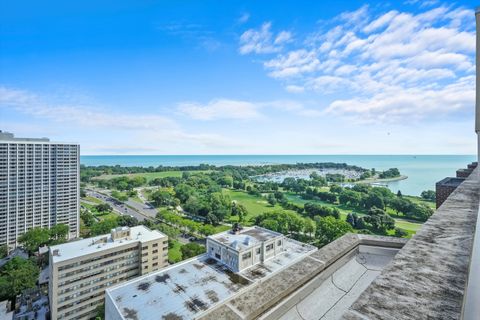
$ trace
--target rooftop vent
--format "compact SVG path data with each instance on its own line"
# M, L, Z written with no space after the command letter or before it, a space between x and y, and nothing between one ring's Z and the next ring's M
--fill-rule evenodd
M52 255L55 256L60 256L59 249L55 249L52 251Z
M232 227L231 233L234 234L239 234L240 232L243 228L239 223L234 223Z

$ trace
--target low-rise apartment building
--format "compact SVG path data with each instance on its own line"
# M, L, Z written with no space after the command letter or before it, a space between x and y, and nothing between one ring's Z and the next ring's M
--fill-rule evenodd
M256 226L249 228L230 230L207 237L207 255L212 258L221 262L230 268L233 272L239 272L247 268L270 259L283 252L283 241L285 237L283 234L269 230Z
M95 237L67 243L50 247L49 258L50 266L49 287L50 307L52 319L88 319L95 315L97 306L104 303L104 290L113 285L160 269L168 264L168 237L157 230L151 230L142 225L135 227L120 227L112 230L110 234Z
M151 273L111 287L105 291L105 320L120 320L137 319L146 320L169 319L199 319L206 315L212 316L207 319L240 319L229 314L215 313L215 310L227 304L229 300L242 293L257 287L271 288L268 284L271 277L280 273L289 273L291 265L315 252L318 248L294 240L272 231L257 226L243 229L234 228L233 230L220 233L207 238L207 253L192 258ZM261 250L257 256L257 249ZM271 296L271 293L263 295Z

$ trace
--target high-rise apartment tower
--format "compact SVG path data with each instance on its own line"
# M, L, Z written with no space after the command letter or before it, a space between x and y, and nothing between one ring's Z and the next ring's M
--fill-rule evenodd
M69 226L69 237L74 238L79 236L79 156L80 152L78 144L52 142L46 138L35 139L31 138L16 138L13 134L0 131L0 245L7 244L11 247L16 246L18 238L31 228L38 227L49 228L57 224L65 224Z

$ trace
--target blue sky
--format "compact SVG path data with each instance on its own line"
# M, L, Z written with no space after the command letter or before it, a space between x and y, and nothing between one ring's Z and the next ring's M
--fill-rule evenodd
M0 12L0 129L13 132L18 136L47 136L55 140L80 142L83 154L472 154L476 152L473 124L475 72L474 3L408 0L395 2L330 1L26 1L2 2Z

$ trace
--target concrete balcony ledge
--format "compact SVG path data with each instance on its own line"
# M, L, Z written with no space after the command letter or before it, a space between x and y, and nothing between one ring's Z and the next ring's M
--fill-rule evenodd
M366 235L348 234L294 263L287 268L261 281L247 290L242 292L203 315L200 319L227 319L231 320L250 319L277 319L318 288L319 282L323 281L330 276L350 259L354 258L360 246L377 247L397 250L403 247L407 241L406 239Z
M466 289L480 198L480 182L478 169L475 169L471 175L456 189L417 233L398 253L392 261L364 292L343 316L344 319L461 319L464 296Z

